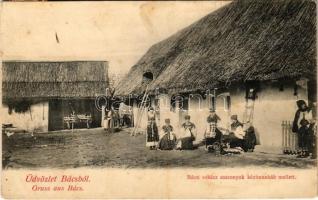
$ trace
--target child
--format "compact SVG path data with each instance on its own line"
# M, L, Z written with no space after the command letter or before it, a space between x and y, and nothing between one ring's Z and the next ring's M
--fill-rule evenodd
M173 150L175 146L176 141L176 137L174 133L173 132L173 128L170 124L170 119L165 119L165 124L162 128L162 137L159 142L159 149L162 150Z

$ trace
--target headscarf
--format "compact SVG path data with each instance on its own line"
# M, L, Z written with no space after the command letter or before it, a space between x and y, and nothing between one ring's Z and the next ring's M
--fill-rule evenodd
M297 132L299 128L297 122L298 124L298 121L300 117L301 112L308 112L312 109L309 108L304 100L300 100L296 101L296 102L298 109L295 114L295 115L292 126L292 132ZM302 105L305 105L305 108L302 108Z
M238 116L236 115L232 115L231 118L231 120L238 120Z
M219 116L216 114L212 115L214 116L209 115L207 118L207 122L209 123L213 122L217 123L220 119L221 120Z
M308 107L305 101L303 100L300 100L296 101L297 106L299 110L304 111L305 111L309 108ZM303 106L304 104L306 108L305 109L301 107Z

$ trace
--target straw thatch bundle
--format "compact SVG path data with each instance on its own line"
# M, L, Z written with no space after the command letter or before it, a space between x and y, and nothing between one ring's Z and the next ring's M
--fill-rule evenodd
M142 82L142 74L146 72L153 72L154 79L149 85L149 89L162 88L177 91L190 91L230 85L234 83L250 80L267 80L306 77L311 79L316 76L316 5L313 1L297 0L271 0L267 1L255 0L244 0L233 2L222 8L208 15L195 23L171 36L167 39L152 46L147 52L130 71L117 87L116 95L125 95L140 91L146 87Z
M104 95L107 87L108 87L108 63L104 61L80 61L58 62L33 62L11 61L5 61L2 63L3 83L2 91L4 99L11 98L70 98L74 97L79 98L95 97L99 95Z

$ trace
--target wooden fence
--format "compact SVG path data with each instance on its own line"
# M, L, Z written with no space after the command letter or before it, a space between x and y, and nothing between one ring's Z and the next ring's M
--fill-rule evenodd
M298 142L298 137L297 133L293 133L292 130L292 122L290 121L282 121L282 149L284 154L297 154L298 149L299 151Z
M282 121L282 149L284 154L297 154L298 149L299 151L298 141L298 137L297 133L293 133L292 130L292 122L290 121ZM314 125L314 135L317 135L317 125L318 124Z

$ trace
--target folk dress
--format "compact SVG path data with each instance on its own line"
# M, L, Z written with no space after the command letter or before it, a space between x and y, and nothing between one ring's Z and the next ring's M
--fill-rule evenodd
M207 126L205 130L204 139L205 137L205 143L206 147L210 145L212 145L216 142L221 142L222 133L221 132L217 127L217 123L214 121L210 121L207 125Z
M156 122L155 113L150 111L149 110L148 114L147 135L146 146L148 147L152 147L157 145L159 141L159 137L158 128L156 124Z
M313 130L314 125L312 109L311 109L307 106L304 107L306 108L302 108L302 104L306 105L306 103L302 100L298 100L297 102L298 110L296 111L293 123L292 131L298 134L298 147L302 150L306 151L313 148L310 147L317 141L311 141L313 137L312 136ZM306 126L305 126L300 122L306 122L310 124Z
M113 112L112 110L108 110L107 112L106 110L106 114L104 118L103 125L104 129L108 129L113 128Z
M196 129L195 125L191 122L187 123L183 123L182 126L183 135L179 140L177 146L178 149L191 150L193 149L193 142L195 139L196 133Z
M175 148L176 142L176 137L174 133L173 132L173 127L170 125L164 125L162 128L162 136L159 143L159 149L164 150L171 150Z

